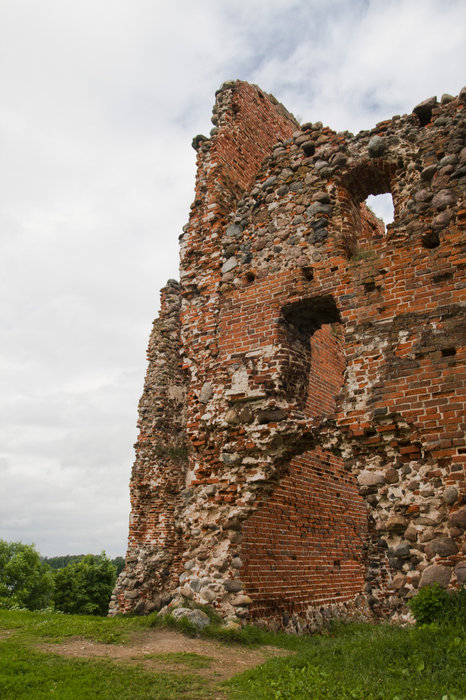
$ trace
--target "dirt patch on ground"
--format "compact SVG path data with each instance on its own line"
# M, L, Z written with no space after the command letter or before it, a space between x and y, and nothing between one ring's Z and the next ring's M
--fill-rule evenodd
M144 670L183 673L195 673L211 681L221 681L265 662L269 658L288 655L290 652L275 647L265 646L253 649L237 645L228 645L213 641L187 637L173 630L153 629L136 634L129 643L123 645L98 643L82 638L72 638L58 645L41 645L39 649L69 657L96 658L105 658L116 662L141 665Z

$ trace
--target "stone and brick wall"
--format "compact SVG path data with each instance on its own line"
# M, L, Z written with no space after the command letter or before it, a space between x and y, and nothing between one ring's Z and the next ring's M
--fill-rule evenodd
M149 366L140 407L140 433L131 483L132 509L127 560L112 599L111 612L156 610L178 596L215 606L225 618L262 620L285 629L315 629L334 616L399 616L418 587L433 581L455 588L465 580L465 396L464 230L466 219L466 94L427 99L409 115L398 116L360 134L336 133L318 122L299 125L283 106L256 87L239 81L225 84L216 95L211 136L194 138L198 159L195 201L181 238L180 285L171 280L162 293L162 309L149 344ZM368 194L392 193L395 215L387 229L364 205Z

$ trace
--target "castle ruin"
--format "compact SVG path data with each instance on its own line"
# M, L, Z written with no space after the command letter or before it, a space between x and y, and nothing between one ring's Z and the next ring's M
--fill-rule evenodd
M458 96L426 99L409 114L381 122L371 131L337 133L319 123L299 124L274 98L247 82L226 82L216 94L211 137L196 136L197 180L189 221L181 236L180 283L171 279L161 293L161 310L150 337L146 380L139 408L139 434L131 480L131 512L127 558L112 598L110 613L156 611L178 596L215 607L226 620L263 621L277 628L313 631L333 617L398 617L417 588L432 582L455 588L466 580L465 433L465 252L461 242L466 222L466 88ZM392 193L395 220L387 227L365 206L368 194Z

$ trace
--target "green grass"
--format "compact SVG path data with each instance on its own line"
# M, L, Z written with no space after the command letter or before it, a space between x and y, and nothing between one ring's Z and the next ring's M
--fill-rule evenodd
M104 643L127 643L132 634L149 626L152 618L132 617L105 618L77 615L65 615L49 611L39 612L0 610L0 699L5 700L56 698L63 700L79 700L89 698L121 699L136 700L147 698L162 700L178 698L206 698L206 682L194 674L146 671L140 664L116 663L104 660L65 658L53 653L53 644L63 642L68 638L77 636ZM187 655L180 654L177 661L192 669L196 668L196 662ZM37 651L32 645L50 643L50 652ZM206 659L200 656L199 667L205 667ZM182 662L183 655L188 657ZM170 661L176 663L176 657Z
M151 617L122 617L108 618L86 615L66 615L49 610L38 612L0 609L0 630L15 630L17 636L21 637L23 641L39 639L46 642L59 643L68 637L79 636L103 643L121 643L127 641L132 633L139 629L149 626L151 622Z
M463 629L456 627L440 627L436 625L407 629L386 625L365 625L335 625L330 635L286 639L279 645L295 649L298 653L291 657L275 659L230 680L225 686L231 699L289 699L388 700L462 700L466 697L466 637Z
M171 628L181 632L191 637L200 637L227 643L236 643L249 646L268 645L274 644L279 645L279 640L283 638L287 639L287 635L275 635L250 625L237 629L223 627L220 618L215 614L211 616L211 623L200 631L195 625L185 618L182 618L177 620L169 614L161 617L156 616L149 620L149 626L154 627ZM205 606L204 611L209 612Z
M377 253L372 249L365 250L358 248L353 254L350 259L353 263L365 260L369 260L375 258Z
M0 646L0 697L4 700L39 700L53 697L62 700L84 700L88 698L102 698L120 700L136 700L144 698L153 698L159 700L178 698L205 698L205 685L200 678L193 675L182 675L167 673L149 673L136 666L118 665L111 662L86 660L66 659L53 654L36 652L19 644L2 642Z
M200 633L182 621L175 623L169 619L117 617L109 618L0 610L0 698L9 700L53 698L78 700L89 698L126 699L213 698L220 694L229 700L324 699L347 700L466 700L466 637L464 628L459 625L442 626L433 624L407 629L386 625L334 625L328 634L305 637L269 633L254 627L246 627L240 630L225 630L215 620ZM190 653L148 654L130 662L66 658L53 653L53 643L77 636L108 643L127 643L133 633L153 625L172 626L190 634L217 640L221 643L250 645L272 644L294 652L291 656L270 659L264 664L239 675L218 686L196 675L195 670L214 665L212 658ZM164 672L150 671L142 664L151 659L166 664ZM35 645L50 642L47 651L38 651Z

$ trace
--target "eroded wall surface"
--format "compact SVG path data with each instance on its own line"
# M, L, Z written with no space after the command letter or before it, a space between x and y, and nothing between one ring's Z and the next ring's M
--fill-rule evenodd
M126 566L117 583L110 612L158 610L176 596L216 606L226 618L261 619L283 628L315 629L332 616L398 616L418 587L434 582L455 588L465 580L465 386L464 249L466 157L465 94L427 99L409 115L397 116L361 134L337 133L319 123L298 124L285 108L256 87L239 81L224 84L216 96L211 137L195 137L198 162L195 199L181 239L180 284L171 280L162 292L162 308L149 343L149 365L140 410L140 430L131 482L132 509ZM387 228L364 206L368 194L392 194L396 217Z

